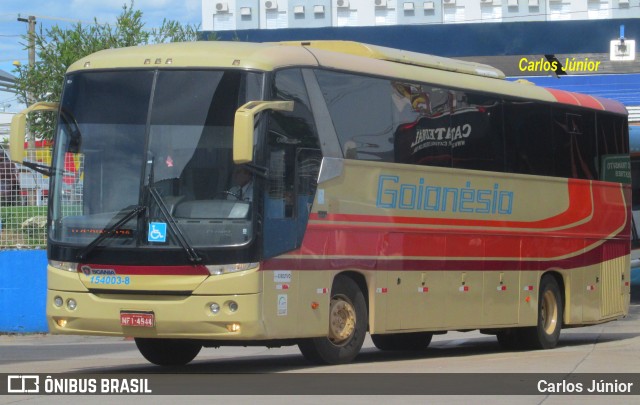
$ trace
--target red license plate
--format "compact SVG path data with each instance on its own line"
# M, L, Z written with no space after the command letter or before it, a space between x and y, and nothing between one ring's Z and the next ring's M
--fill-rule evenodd
M155 317L153 312L130 312L122 311L120 314L120 320L121 326L138 327L142 327L153 328L155 325Z

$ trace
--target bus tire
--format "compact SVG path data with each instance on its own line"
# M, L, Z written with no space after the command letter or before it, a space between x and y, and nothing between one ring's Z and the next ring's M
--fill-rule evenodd
M145 359L154 364L161 366L178 366L185 365L192 361L201 350L202 345L192 340L176 339L144 338L135 338L135 342L138 349Z
M525 348L532 349L550 349L555 347L558 343L563 322L563 309L564 311L562 296L557 280L552 275L545 275L541 280L538 304L537 327L521 328L521 340Z
M418 332L416 333L390 334L381 334L371 335L372 340L376 348L383 351L421 351L427 349L432 339L433 335L432 333L424 332Z
M298 345L301 352L306 359L317 364L343 364L351 362L358 354L363 344L367 330L368 322L367 308L364 296L358 285L350 277L338 275L334 281L331 293L329 319L329 332L327 336L316 338L311 338L300 341Z

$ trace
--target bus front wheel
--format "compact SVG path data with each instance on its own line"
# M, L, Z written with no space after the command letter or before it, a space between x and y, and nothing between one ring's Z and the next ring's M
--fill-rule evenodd
M135 338L135 343L143 357L153 364L164 366L175 366L186 365L194 359L200 351L203 346L191 340L176 339L140 338Z
M363 344L367 330L368 320L367 309L364 296L358 285L351 278L338 275L334 281L331 294L329 313L329 331L327 336L323 337L305 339L298 344L300 351L307 360L319 364L343 364L352 361L358 354Z

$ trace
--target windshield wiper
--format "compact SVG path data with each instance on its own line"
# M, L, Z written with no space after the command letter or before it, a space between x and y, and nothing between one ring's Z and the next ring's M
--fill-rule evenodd
M85 260L88 255L93 251L95 247L108 237L112 236L115 232L119 230L124 224L128 222L133 218L138 216L148 208L146 206L138 205L129 211L119 220L108 228L104 229L102 233L88 245L76 256L79 261ZM126 211L124 210L117 214L114 219Z
M180 245L185 251L189 259L193 263L198 263L202 261L202 259L195 251L186 238L184 234L169 211L162 197L156 188L148 186L149 194L150 194L160 209L161 214L165 219Z

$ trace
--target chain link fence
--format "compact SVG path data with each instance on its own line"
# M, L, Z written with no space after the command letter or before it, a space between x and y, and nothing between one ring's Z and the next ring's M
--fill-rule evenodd
M10 161L8 148L4 145L0 145L0 249L13 248L38 248L46 246L46 224L49 178L23 166L15 164ZM42 164L50 164L51 148L39 148L27 151L27 156L32 156Z

